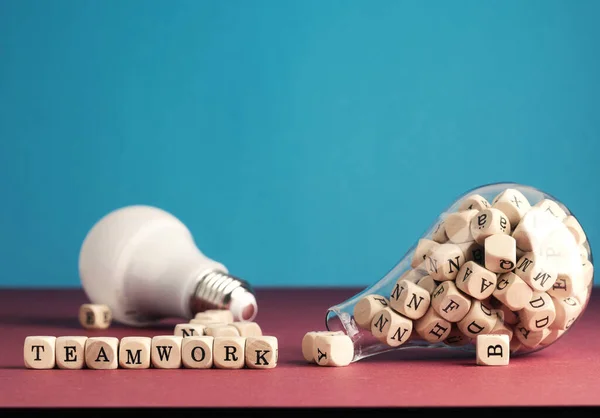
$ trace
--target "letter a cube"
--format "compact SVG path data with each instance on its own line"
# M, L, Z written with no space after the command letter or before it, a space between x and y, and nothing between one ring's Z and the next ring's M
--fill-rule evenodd
M486 334L482 335L478 335L476 339L476 361L477 365L496 366L505 366L509 364L510 350L510 343L509 336L505 334Z

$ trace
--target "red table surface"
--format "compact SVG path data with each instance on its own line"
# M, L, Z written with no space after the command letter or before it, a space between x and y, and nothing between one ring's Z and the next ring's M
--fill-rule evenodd
M279 345L279 363L275 369L265 370L180 369L112 370L29 370L23 366L23 341L28 335L149 336L172 333L176 320L167 320L152 328L131 328L115 323L105 331L82 330L77 319L79 305L88 301L81 290L14 290L0 290L0 334L2 339L0 362L0 407L146 407L225 407L345 407L498 406L600 406L600 334L597 321L600 313L600 294L593 292L590 303L581 318L564 338L547 348L527 356L512 358L507 367L476 366L474 354L440 349L421 349L397 350L365 359L345 367L333 368L307 364L301 356L301 339L307 331L325 329L325 316L327 308L347 299L361 289L257 289L259 312L257 319L265 335L276 335Z

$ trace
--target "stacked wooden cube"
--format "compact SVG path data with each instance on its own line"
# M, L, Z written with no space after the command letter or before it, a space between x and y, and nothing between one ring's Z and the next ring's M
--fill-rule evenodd
M198 314L188 323L177 324L172 335L115 337L61 336L29 336L24 341L24 363L27 368L36 369L108 369L146 369L150 368L165 369L185 368L192 369L207 369L211 368L224 369L270 369L276 367L278 358L278 342L276 337L263 335L260 326L254 322L235 322L229 310L211 310ZM110 309L104 305L85 304L81 306L79 318L83 327L87 329L108 329L111 321Z
M397 347L412 339L422 339L432 344L441 343L450 346L477 345L478 364L507 364L510 353L533 350L556 341L566 332L582 312L587 302L593 281L593 269L585 232L575 217L566 213L556 201L543 199L532 205L518 189L505 189L490 202L478 194L467 196L457 207L456 212L446 213L428 238L420 239L414 251L410 268L398 279L389 295L367 295L354 306L354 322L386 345Z

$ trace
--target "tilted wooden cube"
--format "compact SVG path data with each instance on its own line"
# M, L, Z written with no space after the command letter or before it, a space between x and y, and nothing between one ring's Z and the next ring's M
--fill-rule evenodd
M513 272L510 272L499 275L496 286L492 294L496 299L513 311L518 311L527 305L531 299L533 291L529 285Z
M489 208L479 212L478 214L471 219L470 228L473 239L480 245L484 245L485 239L490 236L496 234L504 234L511 235L511 224L506 215L500 210L493 208Z
M553 323L556 317L556 311L553 300L550 295L544 292L539 292L535 291L530 300L525 307L518 311L519 319L523 326L529 330L536 331L550 327Z
M488 200L482 196L478 194L471 194L462 200L458 208L458 211L474 210L481 211L486 209L491 206Z
M315 337L314 351L313 356L317 365L321 366L336 367L344 367L350 365L354 357L354 346L352 340L346 335L328 335L320 334Z
M474 239L471 232L470 224L472 219L477 215L479 211L475 209L471 210L468 210L452 213L447 216L444 222L446 234L450 242L457 244L469 242L473 241Z
M471 306L471 297L465 294L458 289L453 281L444 281L435 289L431 296L431 305L441 317L450 322L457 322L464 318Z
M373 294L362 297L355 305L353 311L354 320L358 326L364 329L370 329L371 322L374 316L381 312L386 307L389 305L388 299L378 294Z
M443 318L430 306L425 315L415 321L413 327L417 334L424 340L432 343L436 343L445 340L451 331L451 323Z
M427 274L437 281L447 281L454 280L460 268L465 262L465 257L461 249L458 245L450 243L446 243L440 245L431 252L427 257L425 266Z
M389 307L395 311L410 319L418 319L426 313L430 303L430 293L422 287L405 279L399 279L392 290L389 300Z
M513 188L509 188L497 195L492 202L492 207L500 210L507 216L513 229L516 227L522 218L530 209L531 205L527 198L519 191Z
M344 331L309 331L303 336L302 343L302 353L305 360L310 363L315 363L314 353L315 351L315 340L318 335L345 335ZM369 327L370 330L370 324Z
M511 271L515 268L516 258L516 240L511 236L503 234L494 234L486 238L484 242L484 254L485 260L484 264L486 269L494 273L503 273Z
M405 343L411 335L413 328L413 324L412 320L394 311L388 306L372 319L371 332L373 336L388 345L396 347Z
M488 334L495 326L498 318L496 314L492 311L492 307L487 305L485 301L474 300L467 315L457 323L457 326L461 332L471 338L475 338L480 334Z
M481 300L488 298L494 291L497 279L496 274L477 264L473 261L468 261L461 267L455 280L455 283L458 289L476 299Z

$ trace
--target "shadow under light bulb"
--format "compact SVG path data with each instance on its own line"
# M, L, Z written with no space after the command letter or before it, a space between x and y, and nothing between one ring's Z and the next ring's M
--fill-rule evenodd
M79 273L83 289L92 303L105 304L110 308L114 319L130 326L146 326L168 317L192 318L197 313L210 309L229 309L237 321L252 321L257 314L257 303L251 286L245 281L230 275L224 265L207 257L199 250L188 228L178 219L164 210L150 206L134 205L114 210L99 220L90 230L83 241L79 256Z
M475 352L477 334L510 333L511 355L529 354L547 347L566 335L586 309L593 286L593 259L590 245L583 229L571 211L554 197L536 188L515 183L494 183L472 189L457 198L435 221L424 234L406 253L393 269L378 281L347 300L326 310L326 324L328 331L342 331L350 337L354 346L353 362L388 351L422 348L448 349ZM425 296L426 308L415 309L421 296ZM512 291L509 299L506 292L508 285ZM421 293L425 287L429 297ZM457 304L463 305L460 313ZM447 298L452 293L456 298Z

